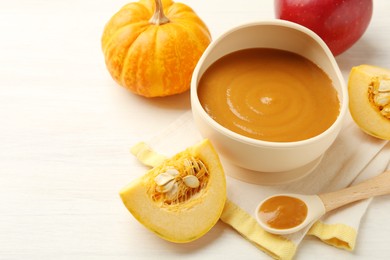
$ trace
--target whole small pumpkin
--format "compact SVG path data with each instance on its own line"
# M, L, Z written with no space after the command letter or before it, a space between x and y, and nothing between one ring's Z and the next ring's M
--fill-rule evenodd
M196 64L211 40L210 32L205 24L190 7L181 3L176 3L170 0L141 0L124 5L108 22L105 26L101 41L106 65L108 70L115 81L132 92L147 97L167 96L184 92L189 89L192 74Z

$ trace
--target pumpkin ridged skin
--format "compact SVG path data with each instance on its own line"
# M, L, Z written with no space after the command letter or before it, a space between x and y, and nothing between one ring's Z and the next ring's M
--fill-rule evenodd
M210 141L207 139L166 160L166 162L175 161L179 160L182 156L194 156L200 159L206 166L210 174L207 186L202 189L198 194L186 201L175 205L174 208L170 208L162 207L152 199L148 191L150 188L150 181L156 173L160 172L161 165L152 169L144 175L134 180L120 191L120 195L125 206L135 218L147 228L154 233L165 240L177 243L186 243L198 239L208 232L218 221L222 213L226 200L226 181L224 172L218 156Z
M149 22L156 9L154 0L141 0L137 2L130 3L121 8L109 21L105 27L102 38L102 47L107 68L114 80L121 85L133 92L146 97L152 97L165 96L182 93L189 89L191 76L196 64L211 40L210 34L205 24L194 12L191 8L183 4L167 0L162 0L164 15L169 19L169 23L159 24L153 24Z

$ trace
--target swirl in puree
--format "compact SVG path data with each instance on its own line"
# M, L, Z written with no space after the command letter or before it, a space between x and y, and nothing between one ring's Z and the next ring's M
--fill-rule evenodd
M299 141L313 137L321 133L331 126L339 114L340 105L337 93L332 84L331 80L326 73L315 64L307 59L297 54L281 50L264 48L255 48L237 51L220 58L206 70L199 82L198 91L199 100L206 112L216 121L223 126L239 134L259 140L281 142Z

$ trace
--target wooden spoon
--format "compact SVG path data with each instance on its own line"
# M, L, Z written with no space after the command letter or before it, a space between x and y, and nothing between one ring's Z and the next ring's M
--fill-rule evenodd
M316 195L284 194L275 195L267 198L260 203L256 209L255 216L260 226L270 233L279 234L290 234L298 231L317 220L323 215L328 212L353 202L372 197L388 194L390 194L390 171L385 171L377 176L369 179L358 184L338 191ZM300 222L286 228L275 227L277 223L284 223L296 219L296 216L304 214L305 215ZM281 199L285 197L295 198L304 203L306 206L307 211L305 213L305 207L298 207L294 205L287 205L287 201ZM274 209L267 209L262 205L269 205L272 198L274 205ZM295 212L289 214L287 211L289 207ZM280 204L274 204L277 203L280 198Z

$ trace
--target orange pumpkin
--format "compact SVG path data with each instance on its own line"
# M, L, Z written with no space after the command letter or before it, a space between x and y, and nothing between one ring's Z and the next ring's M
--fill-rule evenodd
M147 97L166 96L181 93L189 89L192 73L200 57L210 42L211 38L208 28L191 8L181 3L176 3L170 0L141 0L137 2L132 2L121 8L109 21L105 27L101 42L107 68L114 80L134 93Z

